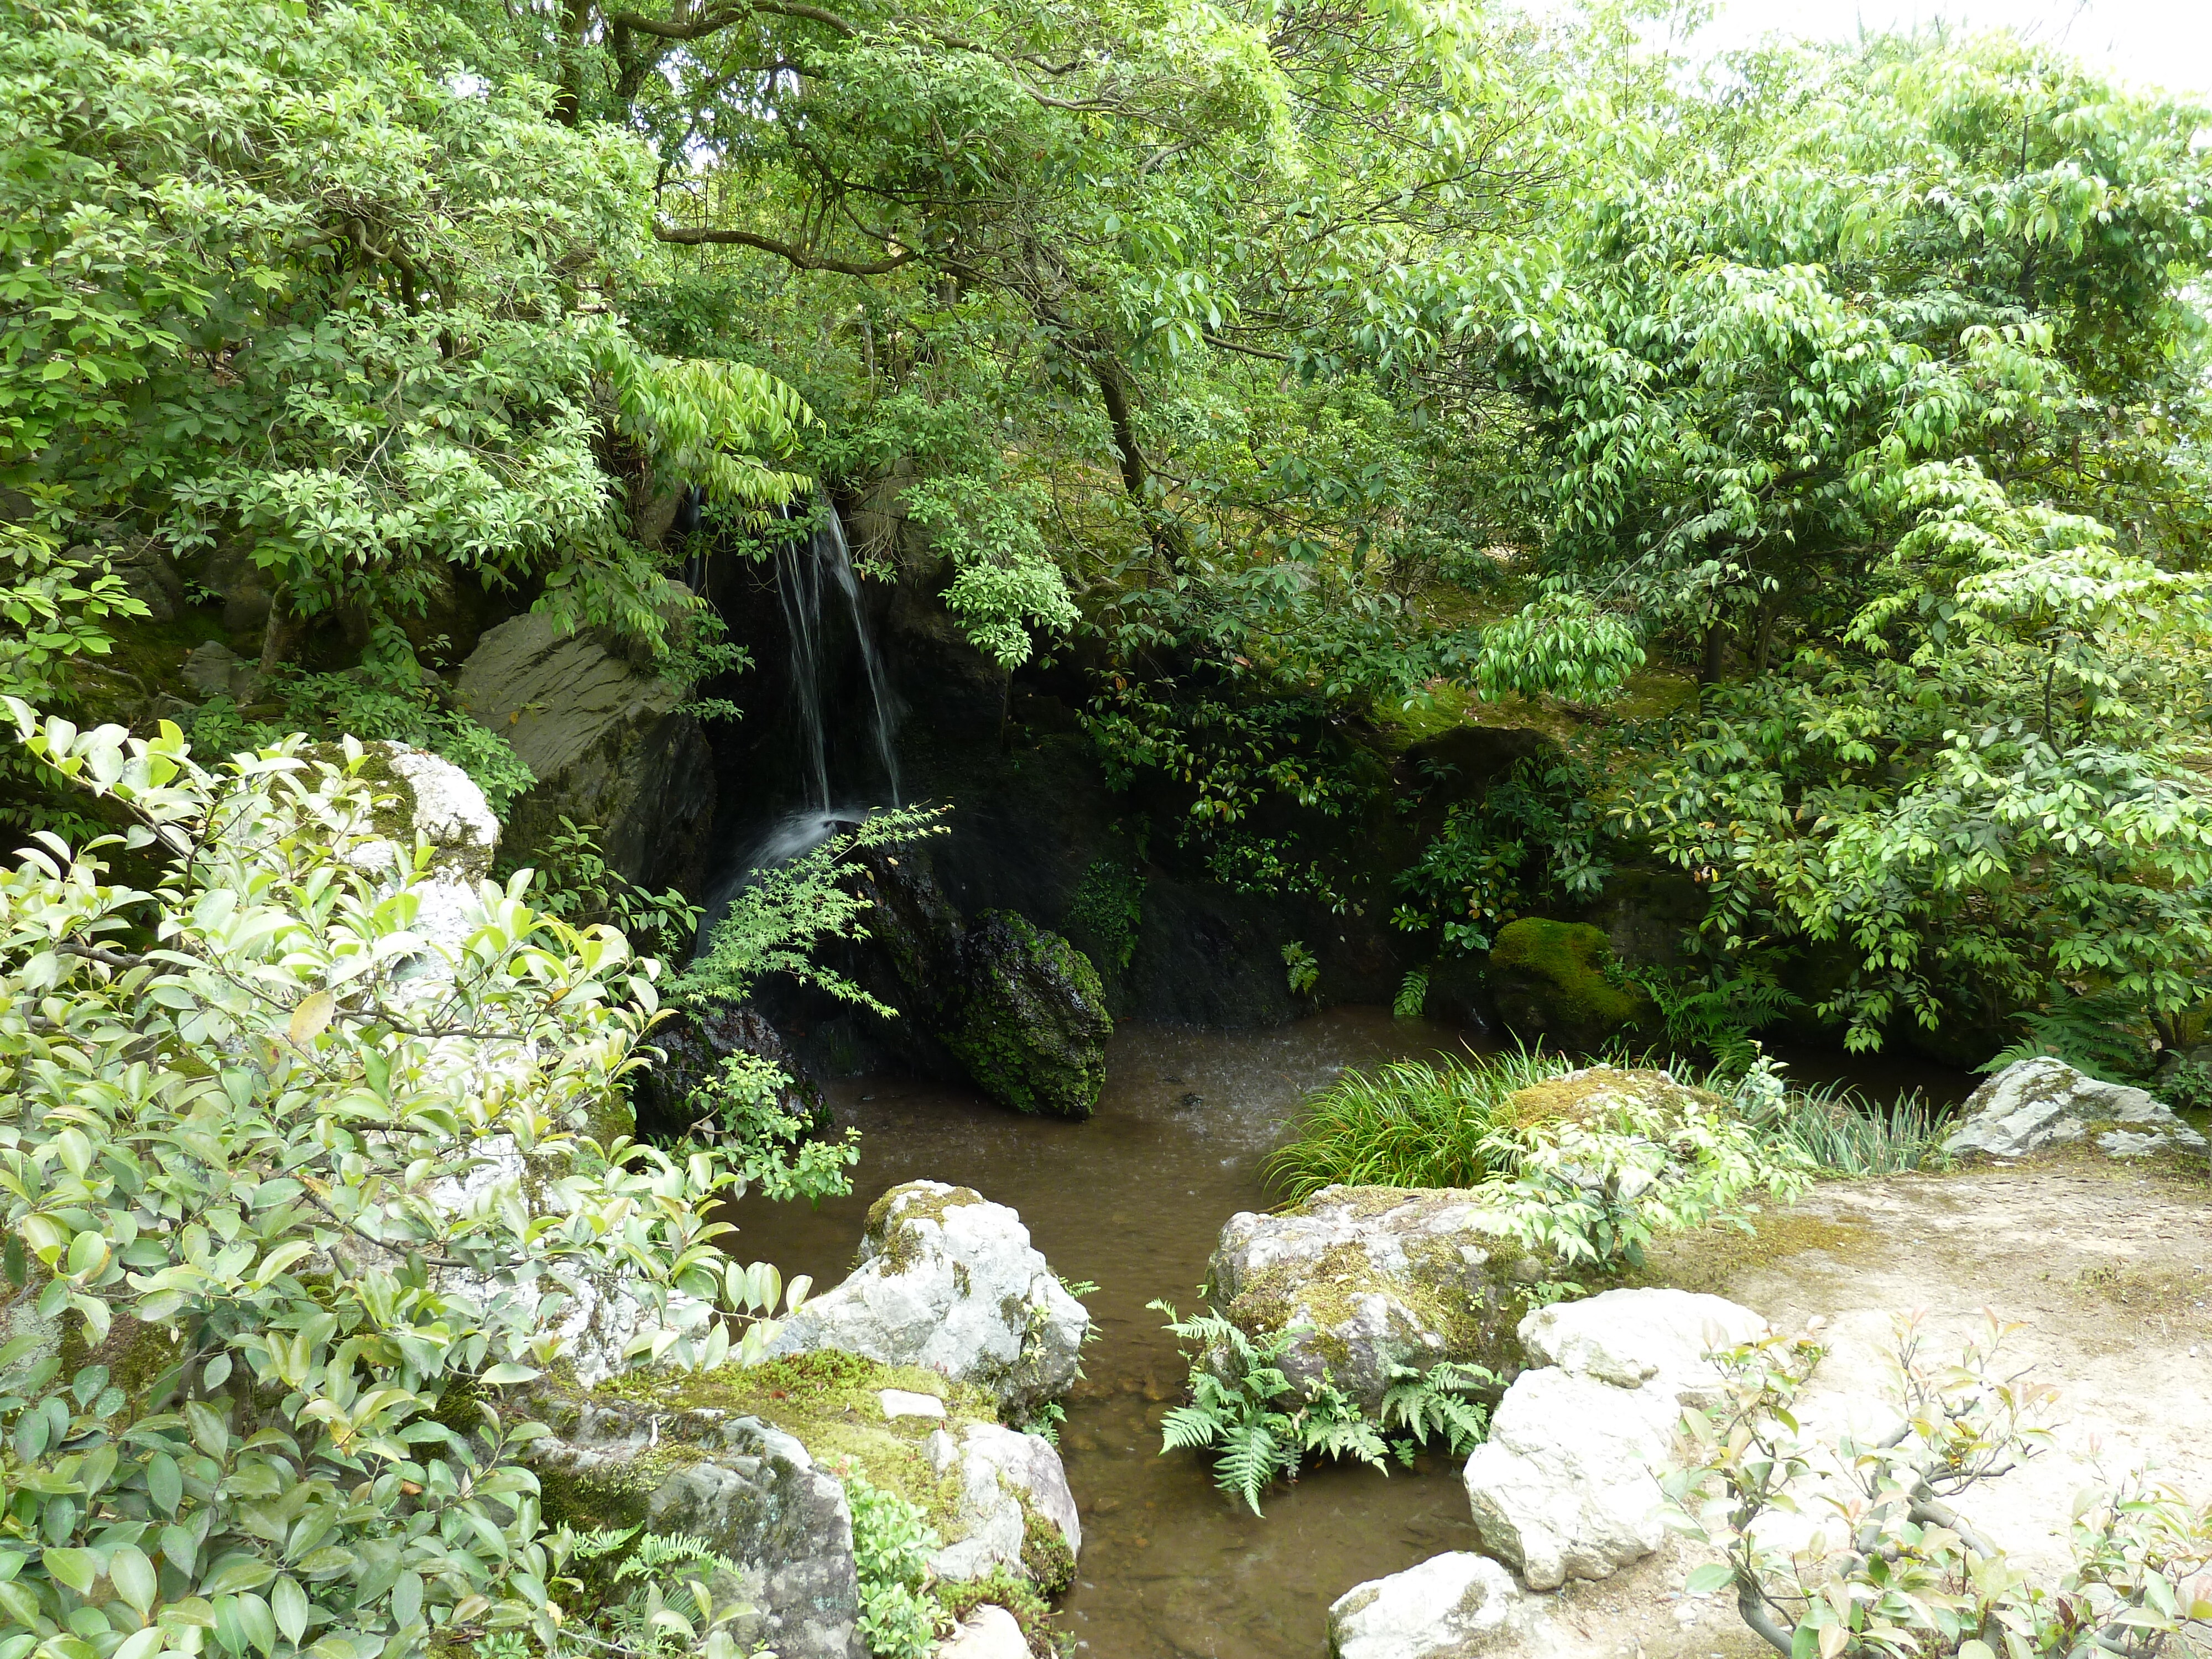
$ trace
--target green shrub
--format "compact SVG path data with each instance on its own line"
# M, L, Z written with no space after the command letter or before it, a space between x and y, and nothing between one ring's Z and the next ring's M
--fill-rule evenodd
M897 1494L878 1488L849 1470L841 1476L851 1510L860 1607L859 1627L874 1659L927 1659L935 1651L937 1631L946 1616L934 1593L927 1565L928 1558L941 1544L920 1508Z
M1407 1187L1472 1187L1499 1172L1485 1147L1504 1103L1520 1090L1571 1068L1565 1058L1517 1050L1468 1063L1455 1057L1392 1062L1371 1073L1348 1071L1334 1085L1309 1098L1297 1137L1272 1154L1265 1168L1270 1185L1294 1203L1331 1184Z
M500 1391L562 1362L563 1310L615 1284L638 1304L629 1353L702 1367L759 1347L765 1328L742 1321L781 1299L774 1269L725 1257L711 1214L732 1173L580 1129L609 1116L654 1015L653 974L613 929L579 930L532 908L523 883L478 887L466 950L441 950L413 932L433 852L418 842L388 874L355 862L368 842L388 843L359 744L311 761L300 738L207 772L169 725L153 740L48 721L8 701L29 752L131 821L128 833L75 848L47 836L0 874L0 1218L14 1306L31 1317L0 1350L0 1431L9 1449L0 1528L0 1651L144 1659L209 1631L228 1653L416 1656L520 1631L550 1649L560 1634L548 1587L561 1564L520 1449L543 1430L508 1410ZM116 884L100 859L121 853L167 866L150 890Z

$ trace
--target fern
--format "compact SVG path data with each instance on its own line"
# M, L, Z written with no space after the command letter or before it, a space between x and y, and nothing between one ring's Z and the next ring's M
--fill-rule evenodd
M1214 1454L1214 1483L1260 1515L1261 1492L1279 1477L1293 1480L1308 1457L1358 1460L1387 1474L1391 1451L1409 1462L1413 1445L1442 1434L1457 1452L1480 1440L1486 1423L1480 1406L1460 1397L1468 1389L1494 1385L1498 1379L1479 1367L1442 1364L1425 1375L1411 1368L1395 1368L1379 1422L1371 1419L1327 1375L1299 1389L1276 1362L1291 1342L1311 1328L1297 1324L1257 1340L1214 1310L1182 1320L1170 1304L1156 1301L1149 1306L1166 1315L1171 1334L1200 1345L1189 1376L1190 1402L1170 1411L1162 1423L1163 1451L1191 1450ZM1393 1448L1385 1433L1393 1425L1408 1430L1411 1438Z
M1425 1010L1430 981L1429 969L1416 967L1407 973L1393 1002L1393 1018L1406 1020L1420 1018Z
M2027 1059L2051 1055L2091 1077L2110 1083L2133 1083L2148 1071L2153 1053L2140 1028L2146 1023L2141 1000L2111 993L2077 997L2061 991L2045 1009L2024 1012L2019 1018L2027 1032L1978 1068L1992 1075Z

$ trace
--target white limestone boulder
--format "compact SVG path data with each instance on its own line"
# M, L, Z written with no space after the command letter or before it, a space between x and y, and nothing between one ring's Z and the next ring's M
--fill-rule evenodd
M2018 1158L2051 1145L2087 1139L2107 1155L2130 1157L2157 1152L2182 1152L2202 1158L2212 1155L2205 1138L2144 1090L2100 1081L2051 1056L2039 1056L2012 1066L1978 1088L1968 1099L1944 1147L1954 1155L1978 1154L2003 1158Z
M949 1638L937 1648L936 1659L1030 1659L1030 1650L1017 1620L1004 1607L987 1602L975 1607Z
M1665 1289L1619 1291L1538 1310L1522 1320L1518 1334L1534 1368L1515 1379L1493 1417L1489 1440L1471 1454L1463 1474L1479 1534L1486 1547L1515 1567L1530 1589L1554 1589L1569 1578L1600 1579L1655 1551L1664 1539L1668 1504L1658 1479L1670 1465L1684 1407L1708 1405L1717 1398L1723 1378L1706 1355L1753 1340L1768 1328L1760 1315L1723 1298Z
M784 1321L769 1352L777 1355L836 1349L894 1364L919 1366L985 1389L1007 1413L1019 1418L1065 1392L1074 1379L1090 1316L1060 1284L1013 1209L988 1201L972 1189L921 1180L890 1189L871 1210L855 1271L836 1287L815 1297Z
M1031 1578L1048 1595L1062 1589L1081 1547L1080 1522L1060 1455L1049 1441L992 1424L969 1424L957 1441L945 1430L933 1431L926 1445L933 1468L941 1477L957 1469L960 1489L952 1540L931 1555L930 1566L941 1580L964 1581L987 1577L1000 1567Z
M1527 1642L1528 1652L1547 1650L1535 1641L1547 1620L1504 1568L1494 1561L1474 1553L1444 1553L1398 1574L1360 1583L1336 1601L1328 1611L1329 1659L1470 1659L1476 1655L1502 1654Z
M1534 1310L1521 1322L1517 1335L1532 1364L1553 1367L1628 1389L1657 1382L1680 1403L1703 1407L1717 1402L1723 1378L1708 1356L1757 1340L1769 1328L1762 1316L1723 1297L1664 1288L1618 1290Z

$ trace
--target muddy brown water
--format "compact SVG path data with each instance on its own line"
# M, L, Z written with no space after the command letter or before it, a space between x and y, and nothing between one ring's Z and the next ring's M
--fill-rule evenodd
M834 1285L850 1270L868 1206L890 1186L922 1177L964 1185L1019 1211L1034 1242L1063 1278L1100 1286L1085 1297L1097 1329L1060 1431L1060 1446L1085 1528L1078 1582L1060 1614L1081 1650L1099 1659L1321 1659L1328 1603L1357 1583L1476 1543L1455 1459L1430 1455L1387 1477L1360 1466L1318 1468L1266 1495L1264 1520L1214 1491L1207 1465L1190 1452L1160 1455L1159 1420L1181 1397L1187 1365L1148 1302L1158 1297L1189 1312L1223 1223L1235 1212L1267 1207L1261 1164L1301 1099L1346 1067L1464 1049L1477 1041L1455 1028L1394 1019L1382 1008L1340 1007L1277 1030L1233 1032L1125 1024L1110 1039L1107 1083L1095 1118L1081 1124L1019 1115L969 1090L896 1076L839 1080L824 1091L838 1122L863 1131L852 1195L809 1207L750 1200L737 1206L735 1252Z

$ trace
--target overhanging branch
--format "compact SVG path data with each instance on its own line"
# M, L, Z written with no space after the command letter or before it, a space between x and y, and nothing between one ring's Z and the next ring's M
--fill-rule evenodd
M731 245L750 247L779 256L798 269L833 272L859 276L883 275L898 270L915 259L915 251L902 248L881 260L854 260L819 254L797 246L744 230L710 228L681 228L654 225L654 238L664 242L687 246Z

